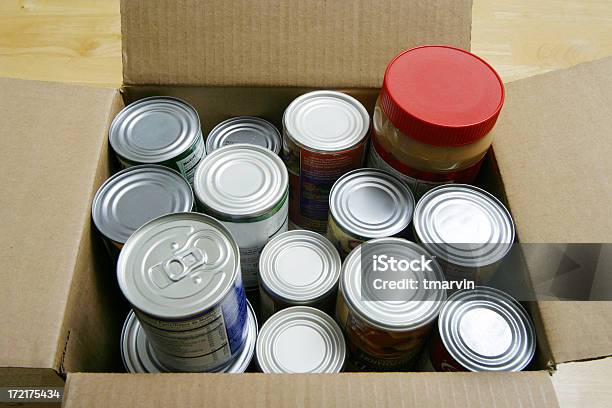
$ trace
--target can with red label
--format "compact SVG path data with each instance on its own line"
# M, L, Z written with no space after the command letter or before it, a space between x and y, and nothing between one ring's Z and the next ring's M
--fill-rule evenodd
M314 91L296 98L286 109L283 116L283 144L282 155L290 174L290 221L302 228L325 234L327 227L330 190L335 181L347 172L362 167L364 161L370 122L368 112L360 102L345 93L331 91Z
M451 295L445 303L440 313L437 331L434 335L425 354L421 368L425 371L519 371L525 368L533 358L536 347L535 328L525 309L514 298L499 290L489 287L479 286L474 289L458 291Z

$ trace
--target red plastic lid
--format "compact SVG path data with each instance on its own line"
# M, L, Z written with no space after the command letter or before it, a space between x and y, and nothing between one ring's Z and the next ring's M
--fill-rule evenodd
M486 135L495 124L504 101L504 88L500 77L490 65L480 58L464 50L448 46L422 46L405 51L394 58L386 69L380 99L383 112L398 129L410 137L428 144L444 146L458 146L472 143Z

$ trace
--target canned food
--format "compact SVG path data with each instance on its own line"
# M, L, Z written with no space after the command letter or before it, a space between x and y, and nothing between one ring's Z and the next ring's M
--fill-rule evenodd
M535 354L536 344L535 328L525 309L512 297L497 289L481 286L474 289L457 291L448 298L440 313L437 332L430 344L426 369L437 371L519 371L527 367Z
M187 212L192 210L194 206L194 197L191 187L183 177L175 171L158 165L142 165L123 170L110 178L99 188L94 198L92 206L92 218L96 227L103 237L106 246L112 257L116 259L122 247L133 232L150 220L166 214L178 212Z
M209 154L221 147L229 145L240 144L248 144L261 146L279 154L281 145L281 137L277 128L269 122L259 117L247 116L241 116L228 119L220 123L213 128L206 139L206 153Z
M121 339L121 351L123 363L126 371L130 373L154 373L171 372L158 359L146 335L133 311L130 311L123 327ZM244 347L234 359L226 366L218 370L218 372L229 373L241 373L245 372L251 361L254 355L257 333L257 321L251 305L247 302L248 308L247 332ZM190 364L186 361L186 365Z
M440 287L427 288L422 284L425 280L443 282L444 280L441 268L425 250L416 244L401 238L379 238L360 245L351 252L343 264L339 286L336 316L346 335L350 361L357 369L372 371L404 371L410 369L420 349L429 333L446 297L446 291ZM419 271L407 271L405 277L421 283L415 288L406 292L406 297L396 300L389 300L377 294L363 292L371 289L364 283L368 277L361 274L373 273L366 267L362 267L362 260L372 259L375 255L393 257L399 262L410 262L414 260L425 260L428 266Z
M403 182L389 173L376 169L367 168L355 170L344 175L334 184L330 193L330 207L327 236L338 250L342 259L346 257L350 251L360 244L370 239L405 235L413 214L415 202L411 191Z
M263 250L260 260L260 304L261 316L264 321L274 313L287 307L300 305L314 307L329 313L333 312L341 266L341 261L337 251L326 238L315 232L303 230L293 230L281 234L270 240Z
M304 306L295 306L280 311L273 315L261 328L256 347L256 360L261 371L265 373L337 373L342 371L345 362L346 348L341 330L332 318L320 310Z
M258 282L259 258L262 250L269 239L287 230L288 214L288 176L287 171L281 159L271 151L260 146L246 145L234 145L222 147L206 157L198 167L194 180L194 189L199 210L215 217L232 233L240 249L241 266L244 285L247 290L257 288Z
M367 112L363 105L347 94L333 91L315 91L303 95L294 100L286 109L283 116L283 150L282 155L289 171L291 195L290 202L290 219L300 227L325 234L327 226L330 190L335 181L344 174L352 170L362 167L367 143L370 120Z
M177 213L160 217L144 225L129 238L120 254L117 269L118 283L124 295L130 303L160 363L170 371L214 371L229 364L243 349L247 335L247 305L241 280L239 250L229 231L220 223L207 215L196 213Z
M435 256L442 267L447 279L452 280L468 279L480 284L488 280L511 249L514 240L515 230L511 215L504 205L492 195L478 187L462 184L451 184L437 187L431 190L420 199L416 206L413 223L415 237L431 254Z
M128 167L139 164L159 164L177 170L191 183L197 165L205 153L205 144L203 139L199 117L195 109L186 102L176 98L166 97L149 97L137 101L125 107L114 119L109 130L109 142L123 167Z

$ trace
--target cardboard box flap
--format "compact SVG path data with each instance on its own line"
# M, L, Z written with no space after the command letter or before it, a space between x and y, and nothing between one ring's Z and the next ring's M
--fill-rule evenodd
M253 407L281 408L298 407L309 408L332 407L340 408L401 407L437 407L451 405L458 407L538 407L557 407L558 405L549 375L545 372L524 372L520 373L442 373L382 374L364 373L293 375L247 374L242 375L228 374L87 374L77 373L68 375L63 406L69 408L85 406L96 408L106 407L205 406L210 408Z
M3 283L0 287L0 327L4 328L0 337L0 367L19 367L58 368L58 360L65 341L62 327L68 295L84 226L90 222L89 215L93 182L102 148L106 142L106 130L110 107L117 91L41 82L6 79L0 79L0 137L2 144L0 163L0 203L0 220L2 227L0 238L0 256L3 261Z
M612 145L611 141L612 121L612 57L567 69L510 83L506 87L507 94L505 106L495 129L494 148L508 203L514 216L519 239L523 242L554 243L573 243L612 242L612 178ZM540 302L540 310L545 330L555 363L612 355L612 302ZM530 274L537 279L538 271L533 260Z
M270 0L261 1L243 0L122 0L121 4L124 84L297 86L342 87L380 87L386 65L394 55L405 49L426 43L449 44L469 50L471 30L471 0L377 0L330 1Z

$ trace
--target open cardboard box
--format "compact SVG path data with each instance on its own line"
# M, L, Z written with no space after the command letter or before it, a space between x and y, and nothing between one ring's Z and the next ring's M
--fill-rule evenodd
M538 355L531 371L516 373L352 373L330 375L198 374L110 374L122 371L119 353L119 335L128 308L118 291L114 270L90 222L90 205L96 189L109 175L114 162L107 143L107 129L113 117L126 103L152 94L182 97L198 109L205 133L224 118L244 114L262 116L280 126L281 113L293 98L313 88L335 88L351 93L372 109L387 62L401 50L421 44L443 43L470 49L471 0L356 0L351 2L274 0L263 1L123 0L122 7L124 86L119 90L104 90L53 83L0 79L1 172L0 185L1 254L5 265L1 290L0 385L52 386L66 383L65 406L171 406L175 405L301 407L437 406L452 403L461 406L558 406L550 377L559 363L612 356L612 302L536 302L530 307L538 332ZM508 84L505 106L495 129L495 144L482 174L487 187L507 203L515 219L518 237L523 242L609 242L611 236L612 174L610 134L612 127L612 58Z

